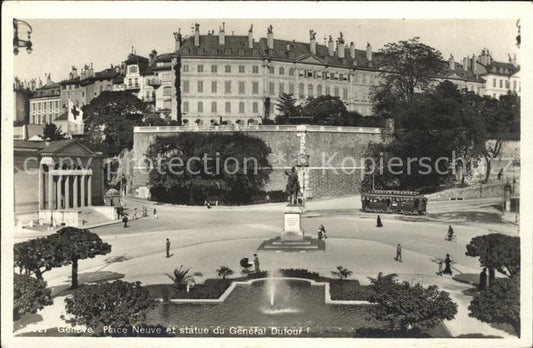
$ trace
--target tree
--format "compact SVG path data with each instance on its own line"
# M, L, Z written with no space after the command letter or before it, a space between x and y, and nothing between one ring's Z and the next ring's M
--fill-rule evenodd
M62 319L68 323L74 325L83 325L93 328L97 334L101 334L101 331L104 326L110 326L118 328L124 328L142 323L146 316L147 310L151 309L155 306L155 302L150 296L149 292L141 286L139 282L131 283L118 280L111 282L101 282L94 284L89 284L79 288L73 292L72 296L65 299L65 309L69 317L62 315Z
M283 93L279 95L276 106L277 110L281 113L276 117L275 122L278 124L287 124L291 123L291 117L300 116L302 115L302 109L300 105L296 105L296 99L292 93L288 94L287 93Z
M186 269L183 268L183 265L180 265L180 267L175 269L174 268L173 275L167 274L168 277L173 280L174 283L177 288L180 289L184 288L189 282L194 281L194 276L202 276L202 274L198 272L192 273L194 274L189 274L190 268Z
M384 94L378 93L380 100L390 101L410 102L414 96L416 91L422 90L426 90L441 73L445 66L441 53L437 50L420 42L418 36L411 39L387 44L380 51L378 66L382 86L379 90Z
M496 279L492 282L491 286L475 294L468 308L470 311L469 315L478 319L484 322L493 323L510 323L519 337L520 335L520 277L516 276L511 278L502 278Z
M344 104L339 97L335 97L327 95L323 96L320 96L316 98L309 98L303 108L303 114L312 118L312 124L321 125L334 125L341 126L346 120L347 110Z
M24 270L27 275L34 273L37 279L42 280L43 278L43 274L55 267L61 266L61 260L56 252L57 244L57 240L49 237L47 237L34 239L23 242L17 243L14 246L14 266L19 268L20 272Z
M48 237L56 241L54 252L63 265L72 264L72 281L71 288L75 289L78 285L78 261L89 258L93 258L98 255L104 255L111 252L111 245L102 241L98 235L87 230L74 227L65 227Z
M26 313L34 313L53 303L51 296L51 290L47 288L47 283L41 279L37 279L27 275L22 275L14 273L14 279L13 298L14 302L13 307L13 316L14 320L18 320L20 316Z
M333 271L331 272L333 276L337 277L342 280L348 278L353 272L342 266L337 266L337 271Z
M207 196L218 196L227 202L234 203L241 203L250 202L254 194L259 194L268 180L271 171L268 156L270 149L263 140L237 132L229 134L211 133L186 133L169 137L157 137L149 147L146 154L147 158L154 164L149 173L152 197L160 201L190 204L203 204Z
M141 125L144 113L148 111L148 105L126 90L117 92L105 91L95 98L88 104L83 107L85 127L85 139L91 147L99 151L103 151L106 156L111 157L118 155L124 149L131 149L133 144L133 127Z
M457 312L457 305L450 298L448 293L444 291L439 291L438 287L434 285L425 288L419 283L412 285L408 282L396 282L396 274L384 275L380 272L377 278L370 278L375 293L371 295L370 302L381 304L376 309L376 315L379 320L389 320L391 324L391 329L395 329L394 320L399 321L401 331L406 331L412 328L417 329L425 329L434 327L442 320L452 320Z
M485 235L474 237L466 247L467 251L466 256L479 257L480 264L482 268L496 269L499 272L509 277L514 277L520 273L520 238L497 233L493 233Z
M62 131L60 127L53 123L47 123L43 128L43 136L42 134L43 139L49 139L52 141L62 140L65 139L65 135Z
M234 272L229 267L225 266L221 266L219 267L221 268L217 269L217 273L222 279L226 279L226 276L232 275Z

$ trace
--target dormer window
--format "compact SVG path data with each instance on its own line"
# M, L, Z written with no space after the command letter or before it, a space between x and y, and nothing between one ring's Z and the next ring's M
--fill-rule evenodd
M239 56L244 56L245 54L245 50L242 48L240 48L238 52Z
M218 54L218 50L216 48L212 48L211 50L211 54L213 55L217 55Z
M226 48L225 51L225 55L229 55L228 56L232 54L232 52L231 48Z
M129 66L128 70L129 74L136 74L138 73L138 69L137 65L131 65L133 66Z
M258 56L259 53L257 49L254 48L252 51L252 53L254 56Z

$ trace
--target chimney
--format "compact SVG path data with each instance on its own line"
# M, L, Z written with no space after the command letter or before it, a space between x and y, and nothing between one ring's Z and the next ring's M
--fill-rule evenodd
M151 66L155 65L155 60L157 56L157 52L154 48L149 55L149 65Z
M471 60L471 71L476 74L477 72L477 58L475 54L473 54Z
M518 66L517 61L516 53L513 54L512 64L515 68L516 67Z
M356 57L355 54L355 45L352 41L350 44L350 56L354 61Z
M366 52L366 57L369 62L372 61L372 47L370 43L368 42L367 41Z
M468 56L463 58L463 67L464 71L468 71L469 69L469 58Z
M178 32L174 32L173 34L175 38L175 52L177 52L181 47L181 42L182 38L181 31L181 27L180 29L179 27Z
M43 86L41 78L39 78L38 83L38 88L41 88Z
M270 25L267 30L267 43L268 49L273 50L274 48L274 42L273 31L273 27L274 26Z
M450 57L448 63L449 61L449 70L455 70L455 63L453 54L450 54Z
M338 41L337 50L337 54L340 59L344 59L345 55L345 41L344 41L342 32L340 32L340 38L339 36L337 43Z
M77 68L74 66L72 66L71 71L71 79L77 78L78 76L77 72Z
M253 24L252 24L248 32L248 46L251 50L253 47Z
M52 83L51 76L51 75L49 72L47 75L47 81L46 83L47 85Z
M332 39L332 38L331 34L329 37L328 44L328 54L331 56L333 56L334 52L334 43Z
M194 45L197 47L201 46L200 45L200 34L199 29L200 25L197 23L195 23L194 38Z
M90 63L90 66L88 72L88 76L86 77L90 78L95 76L94 75L93 63Z
M316 32L313 30L311 30L309 31L310 35L310 50L311 54L317 55L316 54Z
M219 27L219 45L225 45L225 24L223 21L222 26L223 27Z

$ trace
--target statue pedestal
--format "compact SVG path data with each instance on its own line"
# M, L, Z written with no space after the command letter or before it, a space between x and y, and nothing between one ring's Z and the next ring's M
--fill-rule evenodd
M298 241L303 240L304 236L304 232L301 226L301 218L303 211L300 206L288 206L283 210L284 218L284 229L281 234L281 241Z

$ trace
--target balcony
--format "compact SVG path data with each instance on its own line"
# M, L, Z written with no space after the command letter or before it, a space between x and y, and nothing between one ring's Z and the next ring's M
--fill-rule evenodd
M158 78L150 78L147 80L147 84L152 87L152 88L157 89L161 86L161 80Z
M126 90L132 90L139 91L140 89L140 84L138 83L134 84L126 84L125 87Z

